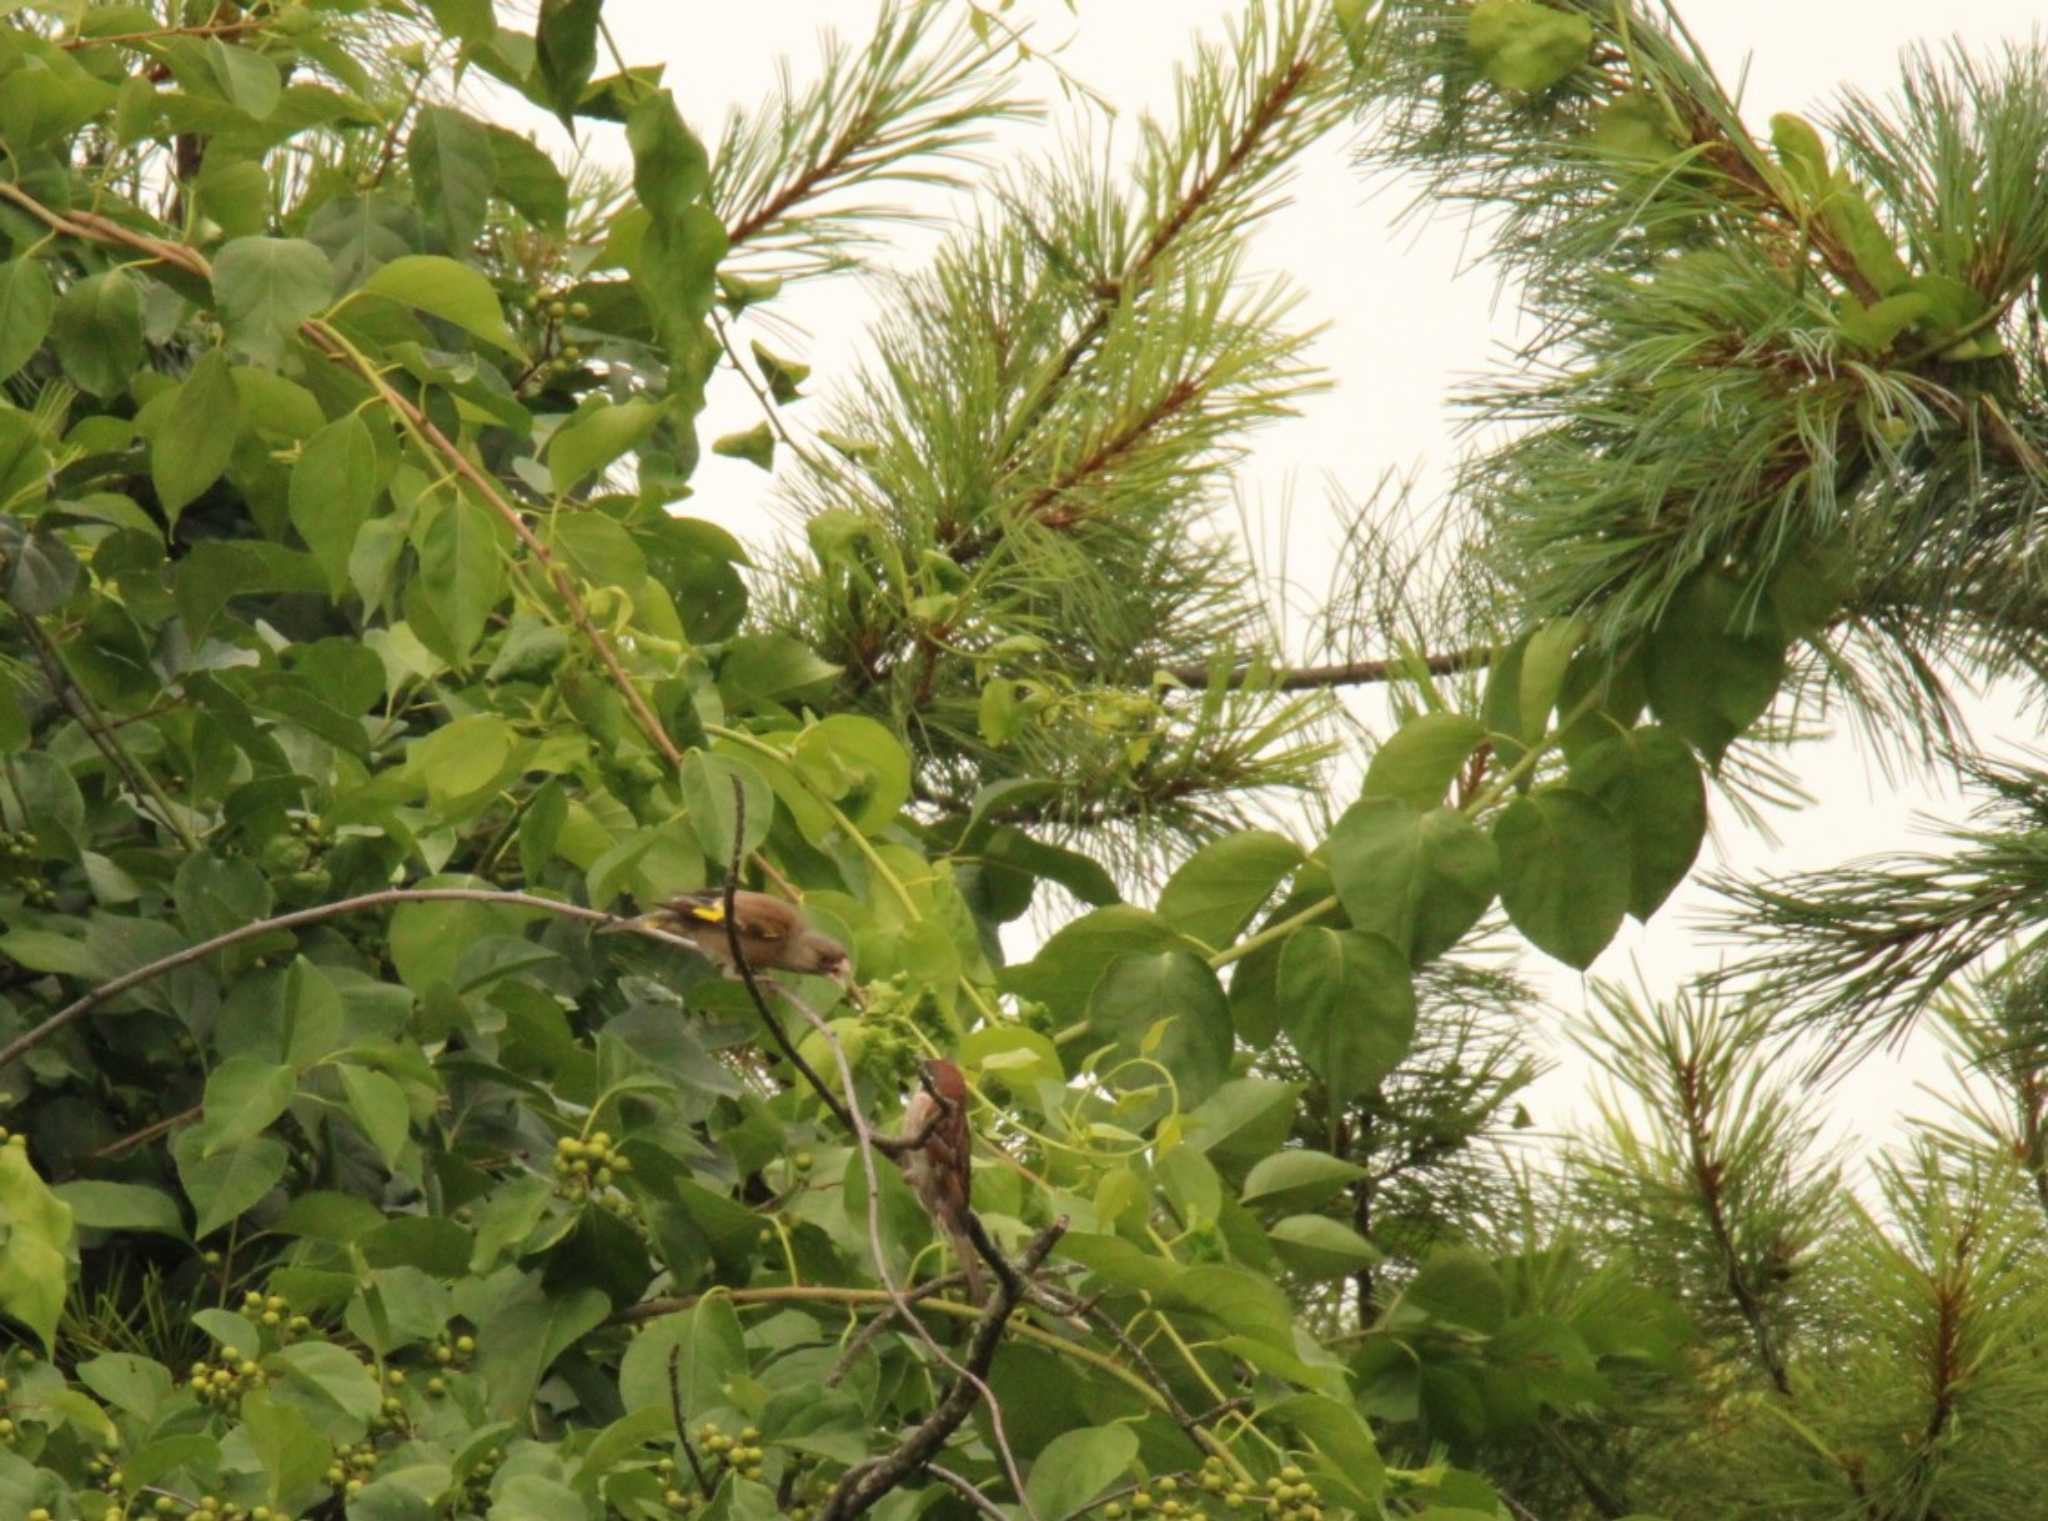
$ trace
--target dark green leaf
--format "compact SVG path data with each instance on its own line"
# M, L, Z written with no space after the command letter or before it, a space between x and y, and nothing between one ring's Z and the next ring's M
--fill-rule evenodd
M1449 950L1479 919L1493 900L1499 878L1499 861L1493 842L1460 813L1439 807L1419 814L1408 802L1366 799L1344 813L1324 849L1339 898L1354 928L1379 932L1403 950L1417 966Z
M143 366L145 356L141 293L136 280L119 269L78 281L58 300L49 331L59 360L68 376L89 394L103 398L119 395Z
M56 302L54 288L44 262L27 256L0 263L0 381L12 377L38 349L51 328Z
M1583 971L1613 938L1629 906L1633 875L1629 836L1606 808L1590 796L1569 788L1551 787L1512 802L1495 823L1493 835L1500 857L1502 902L1515 926L1539 949Z
M1093 1037L1113 1044L1119 1058L1155 1061L1173 1076L1182 1108L1191 1108L1204 1100L1227 1078L1234 1037L1228 1006L1215 974L1202 959L1184 949L1121 955L1106 966L1088 998L1088 1028ZM1124 1077L1125 1086L1150 1082L1153 1076L1141 1069Z
M1698 855L1708 822L1704 779L1692 751L1670 730L1652 726L1635 729L1590 748L1572 762L1571 775L1574 787L1596 798L1629 835L1632 870L1629 911L1646 921L1685 877Z
M162 507L174 527L184 507L203 493L227 468L242 425L240 398L225 351L213 349L200 358L180 387L151 444L152 479Z
M418 114L406 149L428 230L444 250L460 255L470 249L483 225L498 166L497 151L485 125L450 107L429 104Z
M1434 808L1443 802L1449 787L1487 732L1481 720L1454 713L1426 713L1404 723L1375 753L1368 769L1362 795L1368 798L1392 798L1408 802L1419 811Z
M1231 944L1272 894L1277 885L1303 860L1301 849L1290 840L1269 831L1253 830L1230 835L1204 846L1177 869L1160 892L1156 912L1162 921L1194 940L1219 950Z
M1297 931L1285 943L1278 974L1282 1021L1303 1061L1328 1087L1333 1111L1372 1091L1407 1053L1415 1033L1416 1001L1406 958L1381 935L1312 927Z
M327 255L317 245L302 239L243 237L222 247L213 264L213 283L228 341L235 349L274 368L283 358L285 342L303 320L320 312L334 299L335 273Z

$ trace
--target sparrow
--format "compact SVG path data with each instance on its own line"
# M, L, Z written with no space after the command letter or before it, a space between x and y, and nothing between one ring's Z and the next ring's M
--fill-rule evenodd
M734 912L742 956L754 972L783 971L827 977L846 985L851 979L851 961L845 946L810 925L800 907L758 891L740 890L734 894ZM685 894L639 917L605 927L600 933L617 932L637 927L651 928L685 938L729 976L737 970L732 956L722 889Z
M905 1108L900 1139L915 1144L900 1158L905 1178L937 1228L946 1236L962 1267L970 1302L981 1303L980 1261L968 1232L971 1187L970 1134L967 1121L967 1086L960 1068L949 1060L933 1059L922 1062L923 1082Z

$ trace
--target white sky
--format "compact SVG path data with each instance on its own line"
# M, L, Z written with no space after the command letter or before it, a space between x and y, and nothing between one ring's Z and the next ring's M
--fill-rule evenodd
M1460 450L1446 396L1459 381L1504 362L1517 325L1511 300L1497 304L1490 270L1458 275L1465 244L1462 223L1391 226L1413 190L1367 183L1352 165L1346 141L1333 137L1310 154L1295 183L1294 203L1257 234L1252 264L1290 274L1305 291L1304 320L1329 324L1314 353L1337 383L1295 419L1268 430L1241 482L1261 563L1295 567L1307 590L1317 591L1340 531L1324 483L1333 479L1358 498L1387 470L1416 473L1426 503ZM1955 35L1975 50L2036 35L2038 0L1974 0L1944 8L1906 0L1695 0L1681 8L1725 80L1747 77L1742 99L1756 124L1780 109L1812 113L1844 83L1881 95L1893 84L1898 49ZM775 58L790 55L801 79L823 26L863 37L875 0L760 0L746 6L654 0L610 0L605 16L631 63L661 60L685 117L709 144L732 105L759 102L773 85ZM1915 816L1962 817L1957 797L1910 781L1894 787L1846 734L1807 746L1795 759L1817 806L1773 819L1777 848L1725 819L1700 868L1796 870L1926 842ZM1124 136L1140 112L1169 102L1172 70L1192 32L1215 35L1242 0L1077 0L1077 18L1058 0L1019 0L1006 15L1016 25L1038 19L1040 45L1070 38L1059 63L1120 107ZM1645 931L1631 922L1593 971L1665 991L1715 960L1695 921L1711 897L1689 883ZM805 344L769 343L814 365L814 393L847 372L877 295L855 277L794 288L776 307L810 334ZM1869 1062L1830 1094L1831 1118L1846 1138L1882 1137L1904 1106L1932 1110L1915 1081L1947 1082L1938 1053L1923 1039L1898 1062ZM689 508L753 540L775 532L768 478L749 465L706 455ZM1585 1065L1543 1033L1563 1063L1531 1099L1545 1129L1587 1116ZM1972 715L1980 740L1996 749L2032 742L2038 729L2008 701L1987 699ZM728 374L717 386L703 427L707 439L758 422L756 403ZM1579 1007L1584 986L1567 970L1545 962L1530 968L1561 1007ZM995 153L1051 142L1049 128L1005 131ZM1064 109L1053 79L1039 68L1025 82L1060 114ZM909 268L931 243L909 234L892 258ZM913 203L943 213L945 205L923 195ZM619 145L597 137L596 150L610 157ZM786 414L800 430L805 408Z

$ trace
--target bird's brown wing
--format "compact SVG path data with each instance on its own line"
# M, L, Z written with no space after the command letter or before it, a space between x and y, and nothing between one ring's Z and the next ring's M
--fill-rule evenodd
M738 895L735 902L735 916L740 934L744 937L763 942L778 942L786 938L789 926L781 919L750 911L744 895ZM680 899L672 906L680 914L696 922L712 926L722 926L725 921L723 893L705 892Z

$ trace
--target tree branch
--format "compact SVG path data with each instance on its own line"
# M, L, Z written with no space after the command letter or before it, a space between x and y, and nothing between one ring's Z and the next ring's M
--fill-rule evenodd
M972 1412L1008 1320L1020 1301L1013 1289L1043 1262L1068 1225L1063 1217L1039 1232L1022 1254L1011 1277L998 1282L991 1301L978 1320L967 1353L964 1375L955 1379L926 1420L910 1430L889 1454L851 1468L843 1477L818 1512L818 1521L852 1521L930 1462Z
M1271 686L1276 690L1288 691L1383 683L1412 676L1418 669L1439 677L1487 668L1494 656L1492 646L1472 646L1423 656L1414 660L1395 658L1277 669L1272 672ZM1227 688L1246 684L1255 668L1243 663L1224 673L1219 683L1209 665L1191 665L1163 668L1178 684L1201 691L1220 684Z

